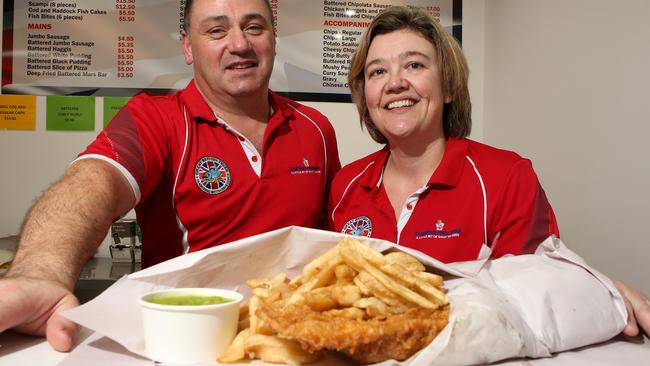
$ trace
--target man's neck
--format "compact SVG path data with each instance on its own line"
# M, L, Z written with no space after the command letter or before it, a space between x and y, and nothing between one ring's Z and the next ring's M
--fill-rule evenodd
M198 89L216 116L220 118L224 121L232 128L247 138L257 149L260 153L262 152L263 138L270 114L271 109L269 97L269 88L261 89L260 92L242 96L222 95L207 94L199 87Z
M270 113L269 88L261 88L256 92L244 95L238 95L234 96L226 93L218 93L200 84L197 79L197 88L207 103L217 116L227 121L243 119L244 120L254 120L266 123Z

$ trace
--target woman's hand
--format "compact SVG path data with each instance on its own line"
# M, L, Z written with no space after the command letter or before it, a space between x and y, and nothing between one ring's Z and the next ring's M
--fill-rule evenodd
M650 336L650 301L643 293L617 280L612 281L623 297L625 301L628 313L628 323L622 333L627 336L637 336L640 332L640 328L648 336Z

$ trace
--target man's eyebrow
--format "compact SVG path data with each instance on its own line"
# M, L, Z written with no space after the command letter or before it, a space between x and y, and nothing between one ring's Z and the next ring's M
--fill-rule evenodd
M205 18L201 20L200 24L211 23L220 23L229 21L229 17L225 15L218 15L214 16L210 16ZM244 22L249 22L255 20L260 20L267 24L268 24L268 19L259 13L251 13L243 15Z
M245 14L243 18L247 22L254 20L259 20L263 21L268 24L268 19L261 14L259 13L248 13L250 14Z
M209 16L201 20L200 24L212 23L217 22L227 22L229 18L227 16L223 15L220 15L216 16Z

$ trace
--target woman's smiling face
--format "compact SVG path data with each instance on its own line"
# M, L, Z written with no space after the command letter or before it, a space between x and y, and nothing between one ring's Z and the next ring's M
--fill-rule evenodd
M403 29L389 33L378 35L372 40L365 63L365 96L371 118L378 129L387 139L390 146L411 141L428 140L444 136L442 120L443 105L452 99L443 93L441 71L438 63L436 50L431 42L417 32L407 29Z

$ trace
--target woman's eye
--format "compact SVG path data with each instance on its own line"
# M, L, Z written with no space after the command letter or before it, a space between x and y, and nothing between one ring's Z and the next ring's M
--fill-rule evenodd
M382 75L385 71L382 69L376 69L372 70L369 70L368 74L369 76L370 77Z
M413 63L408 64L408 66L407 67L411 69L419 69L423 67L424 66L420 63L413 62Z

